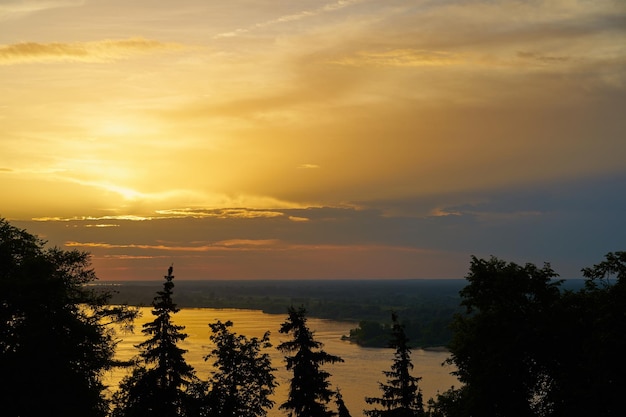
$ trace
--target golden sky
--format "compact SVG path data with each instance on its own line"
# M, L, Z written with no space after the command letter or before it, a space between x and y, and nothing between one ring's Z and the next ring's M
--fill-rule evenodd
M550 262L563 275L574 275L610 251L626 249L618 228L625 230L626 156L626 3L622 0L572 1L242 0L218 1L194 0L0 0L0 215L57 245L92 252L97 274L103 279L159 278L172 261L180 278L370 278L463 277L472 254L522 262Z

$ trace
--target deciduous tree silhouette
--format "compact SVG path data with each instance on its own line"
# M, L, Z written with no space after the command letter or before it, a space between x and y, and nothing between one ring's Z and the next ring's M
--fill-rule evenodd
M136 314L125 307L107 306L111 293L97 291L91 284L98 279L90 266L89 253L74 251L66 251L56 248L45 248L45 242L30 234L9 224L6 220L0 219L0 362L0 374L3 380L3 387L0 391L0 415L8 417L38 417L43 415L76 416L105 416L109 410L103 391L102 375L114 364L113 357L116 344L114 334L108 324L115 323L129 324Z
M366 397L365 401L369 404L376 404L381 405L383 409L364 410L366 415L374 417L421 417L425 415L424 411L422 394L418 384L421 378L410 375L413 366L410 355L411 351L408 339L395 311L392 315L392 334L389 346L395 349L394 360L390 371L382 371L387 378L387 383L378 383L382 393L382 397Z
M279 333L292 335L292 339L281 344L276 348L286 354L286 369L293 372L293 378L291 378L288 399L279 407L288 411L290 417L329 417L337 414L328 409L328 404L334 394L330 387L328 379L331 375L322 369L322 365L344 361L340 357L329 354L321 349L323 344L315 340L313 332L307 327L306 310L302 307L297 309L291 306L288 310L288 318L281 326Z
M172 299L174 284L173 268L169 267L162 291L158 291L153 303L152 314L156 317L153 321L143 325L142 332L150 338L136 346L141 350L139 363L130 376L124 379L120 385L120 389L114 396L115 407L113 415L122 417L186 417L189 413L190 399L186 389L192 384L198 382L193 369L184 358L185 350L177 345L188 336L182 332L184 326L174 325L171 316L179 311Z
M582 270L585 281L584 289L575 293L569 292L565 293L561 304L562 308L560 314L555 317L555 336L559 346L550 350L556 353L551 368L552 381L547 397L556 415L609 417L623 414L624 406L623 396L626 385L626 294L626 252L608 252L602 262Z
M465 314L456 315L453 325L455 333L450 348L452 361L458 368L457 374L464 387L455 394L448 392L446 400L455 399L454 409L463 411L466 415L495 416L535 416L547 413L550 407L547 401L547 394L554 379L550 368L560 347L568 350L568 346L560 346L555 339L554 331L559 331L551 322L560 309L560 282L554 279L558 276L547 263L542 269L532 264L520 265L505 262L494 257L487 260L472 257L469 273L466 277L469 283L461 292L462 304L466 309Z
M204 402L205 414L215 417L264 417L275 402L269 398L273 393L277 384L273 373L276 369L271 366L270 354L260 352L272 346L269 340L269 331L260 339L254 337L249 339L242 335L237 335L229 330L233 323L229 321L225 323L218 321L209 325L212 331L210 339L216 347L204 359L214 358L214 370L208 384L208 391Z

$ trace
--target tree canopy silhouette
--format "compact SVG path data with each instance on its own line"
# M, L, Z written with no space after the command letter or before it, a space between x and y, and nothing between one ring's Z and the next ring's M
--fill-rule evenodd
M114 365L115 336L108 323L131 324L136 312L124 307L107 305L111 293L97 291L89 285L98 279L90 265L89 253L63 250L56 248L45 248L45 241L0 219L0 351L0 373L4 382L0 394L1 412L3 416L37 417L42 415L85 416L105 416L109 410L102 381L103 373Z
M551 325L549 319L560 297L559 282L553 279L558 276L547 263L542 269L532 264L520 265L505 262L494 257L486 260L473 257L467 277L469 284L461 291L462 303L467 313L457 315L453 325L455 335L450 346L452 360L458 368L457 374L461 382L465 384L463 391L468 414L486 416L534 416L543 405L543 384L546 376L548 358L544 356L545 343L550 340Z
M626 369L626 252L607 253L604 262L582 270L586 285L580 291L560 290L562 282L555 279L557 275L547 263L542 269L528 263L523 266L493 258L486 260L473 257L468 278L469 283L461 292L465 314L457 315L454 322L454 338L450 346L451 360L458 368L457 374L464 385L458 389L452 389L438 396L437 401L430 403L433 417L462 417L470 415L493 416L614 416L623 414L623 393Z
M225 323L218 320L214 323L208 324L212 331L210 339L214 344L214 348L205 360L214 359L213 366L214 370L208 382L208 390L204 403L208 415L216 417L224 416L253 417L263 417L267 415L267 411L274 405L274 401L270 399L277 385L273 373L276 369L272 367L270 355L260 351L272 347L269 338L269 332L265 333L261 339L254 337L250 339L242 335L238 335L230 330L233 324L230 320Z
M577 292L566 292L561 302L561 312L555 318L555 341L558 345L550 347L558 352L550 367L551 383L546 397L552 408L562 415L591 415L602 417L621 415L624 408L623 395L626 384L626 296L626 252L608 252L602 262L582 270L585 281L584 289Z

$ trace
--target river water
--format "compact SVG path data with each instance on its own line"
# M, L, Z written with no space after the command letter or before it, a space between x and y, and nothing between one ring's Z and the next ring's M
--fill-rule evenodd
M340 389L344 400L353 417L362 416L362 410L373 408L364 402L364 397L381 397L378 382L386 383L386 378L381 371L389 371L393 361L393 349L365 348L342 340L340 336L349 334L349 330L356 327L358 323L309 318L307 323L316 340L324 344L323 349L330 354L340 356L345 362L326 366L323 368L331 374L330 381L333 387ZM189 351L186 355L187 362L195 368L198 378L207 379L210 374L212 360L205 362L203 358L210 352L211 348L209 324L217 320L234 322L231 331L249 337L262 337L265 331L271 331L270 339L274 347L290 337L278 332L280 325L287 319L287 314L283 315L266 314L260 311L253 310L195 308L197 309L182 309L172 317L175 324L184 326L189 337L179 346ZM422 378L419 384L423 393L424 401L453 386L459 386L458 380L449 373L455 369L450 365L441 366L448 356L447 351L416 349L412 351L413 375ZM287 415L277 407L286 400L287 396L290 374L285 368L283 354L271 347L269 350L279 385L274 396L275 406L269 413L269 417L282 417ZM122 339L118 346L117 357L123 360L138 354L135 345L145 340L145 336L141 332L141 325L154 319L150 308L144 307L140 318L136 320L134 334L121 334ZM125 373L121 369L107 375L107 382L114 388Z

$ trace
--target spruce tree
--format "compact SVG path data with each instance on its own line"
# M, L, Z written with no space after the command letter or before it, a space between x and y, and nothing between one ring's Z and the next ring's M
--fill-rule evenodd
M162 291L158 291L153 303L152 314L156 317L153 321L143 325L142 332L149 338L137 346L140 351L138 364L130 376L124 379L120 385L120 389L114 396L115 405L114 416L133 417L183 417L188 415L190 399L185 389L197 381L194 370L184 359L185 350L177 345L186 338L188 334L182 333L184 326L175 325L172 321L172 315L179 311L172 299L174 284L173 267L169 267Z
M344 361L340 357L329 354L321 349L324 345L314 339L314 334L307 326L306 310L301 306L298 310L291 306L288 311L288 318L281 326L279 333L290 334L292 339L282 343L276 348L280 351L287 354L285 357L287 370L294 372L291 378L288 399L279 408L288 411L289 417L329 417L337 414L328 409L328 404L334 395L328 379L331 375L321 369L322 365Z
M335 402L337 406L338 411L337 416L340 417L351 417L351 416L348 409L343 400L342 394L341 394L339 389L337 389L335 395Z
M392 333L390 347L395 348L394 361L390 371L382 371L387 378L387 384L379 383L379 387L383 393L382 398L366 397L365 401L369 404L376 404L381 405L383 409L364 410L365 414L372 417L420 417L425 416L422 394L418 384L421 378L412 376L409 372L414 368L410 357L411 353L408 339L396 313L392 313Z

